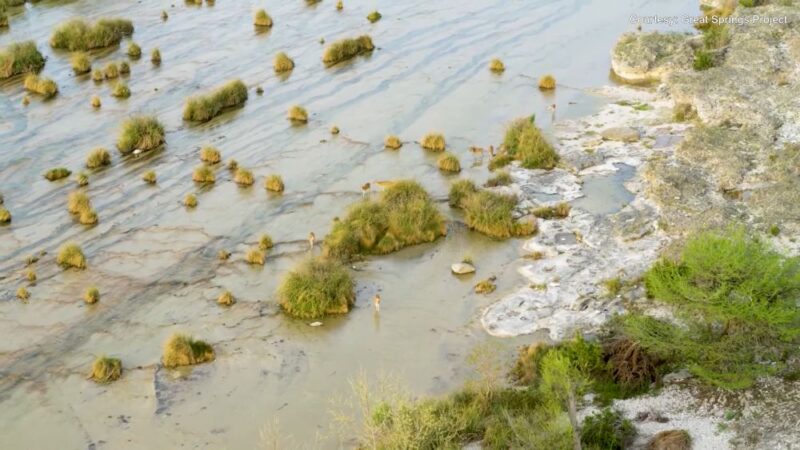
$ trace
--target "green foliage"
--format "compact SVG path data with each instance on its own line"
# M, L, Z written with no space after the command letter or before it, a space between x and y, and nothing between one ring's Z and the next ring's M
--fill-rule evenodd
M511 175L506 171L501 171L491 178L485 183L485 187L490 187L505 186L510 185L513 181Z
M76 52L71 56L70 60L73 71L77 74L82 74L87 73L91 71L91 61L87 53L83 52Z
M116 98L129 98L131 94L130 90L126 84L122 82L117 82L112 91L111 95Z
M382 18L382 15L376 10L370 13L367 17L368 20L372 23L374 23L378 21Z
M537 208L532 212L534 216L544 219L559 219L568 217L570 212L571 208L569 204L565 202L562 202L552 206L545 206Z
M54 97L58 92L58 86L53 80L41 77L33 73L29 73L24 80L24 87L26 91L38 94L47 99Z
M335 221L331 232L325 239L324 251L326 255L347 260L366 254L387 254L405 247L427 242L431 242L446 234L446 223L428 194L420 185L412 181L398 181L383 191L379 200L366 199L351 207L346 218L342 220Z
M645 275L645 284L649 295L672 306L675 314L684 326L678 326L668 322L634 314L620 318L621 329L652 355L680 365L686 365L696 375L708 383L729 388L742 388L751 385L754 377L774 372L775 368L796 353L800 335L800 316L796 302L800 291L800 259L784 257L760 239L749 236L743 228L735 228L720 232L705 232L690 238L677 261L660 260Z
M323 54L323 63L327 66L331 66L343 61L350 59L360 54L369 52L374 49L374 45L370 36L364 35L353 39L348 38L337 41L329 45L325 50Z
M69 177L72 173L69 169L62 167L59 167L50 169L46 172L45 171L44 177L49 181L54 181Z
M233 80L216 89L211 94L194 96L187 101L183 113L183 119L188 121L207 122L221 113L226 109L244 104L248 98L247 87L241 80Z
M80 247L74 243L68 243L60 247L56 260L58 265L65 269L71 268L82 269L86 269L86 259Z
M124 155L128 154L137 149L144 151L152 150L166 142L164 137L165 133L163 126L154 116L134 116L123 122L117 142L117 149Z
M162 363L164 367L171 368L199 364L215 360L215 353L212 347L204 341L195 339L191 336L182 334L172 334L164 344L162 358Z
M461 166L457 156L451 153L447 152L442 154L437 161L437 166L441 171L448 172L457 173L461 171Z
M83 51L117 45L124 36L131 35L134 29L131 21L122 19L100 19L95 24L90 24L81 19L73 19L58 26L51 37L50 43L53 48L74 51L79 50Z
M23 42L16 42L3 49L0 52L0 78L7 78L16 75L28 72L38 72L45 66L45 59L38 50L34 41L25 41Z
M111 382L119 379L122 373L122 367L120 359L105 356L101 356L96 358L92 365L91 371L89 377L94 381L102 384Z
M713 56L710 52L703 50L698 50L695 54L693 65L694 70L699 71L706 70L714 66L714 61Z
M635 428L631 422L623 417L620 412L606 408L601 411L585 418L581 428L581 438L582 448L586 450L625 450L632 440L636 433Z
M488 169L491 171L504 167L508 165L513 161L514 161L514 157L508 154L502 154L498 155L491 159L488 165Z
M504 141L508 154L515 159L520 161L523 167L529 169L544 169L549 170L555 167L559 159L558 155L542 134L540 129L528 118L514 120L507 128Z
M346 314L355 302L354 282L346 267L340 262L336 260L322 257L309 258L286 275L278 290L279 303L285 312L292 316L305 319L319 318L329 314Z
M466 197L462 203L467 227L489 236L502 239L511 237L532 235L537 231L536 222L528 221L518 221L514 219L512 214L517 202L514 196L500 194L488 191L480 191Z
M471 180L465 179L460 179L451 184L451 187L449 193L449 203L450 207L463 208L464 201L468 196L478 192L478 188Z

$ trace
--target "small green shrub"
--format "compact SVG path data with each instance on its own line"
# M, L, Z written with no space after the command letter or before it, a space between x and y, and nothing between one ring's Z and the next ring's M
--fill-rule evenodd
M162 60L161 52L158 48L154 48L151 52L151 63L157 66L161 64Z
M421 140L420 144L423 149L439 152L446 150L446 144L445 139L443 135L439 133L427 133Z
M517 202L515 197L487 191L480 191L466 197L462 203L466 223L469 228L492 237L503 239L511 237L526 236L536 233L537 229L536 221L515 221L512 214Z
M588 450L624 450L628 448L636 433L635 428L631 422L623 417L620 412L609 408L606 408L601 411L585 418L581 428L581 438L582 448Z
M520 161L523 167L529 169L542 169L549 170L555 167L559 159L558 155L542 134L540 129L528 118L522 118L514 121L510 124L506 131L504 142L509 155L515 159Z
M266 190L279 193L284 191L285 186L281 176L276 174L272 174L265 179L264 185Z
M360 54L369 52L374 49L374 45L369 35L363 35L353 39L348 38L337 41L329 45L325 50L323 54L323 63L328 66L331 66L354 57Z
M571 209L570 204L562 202L552 206L545 206L537 208L533 211L533 215L539 218L546 219L562 219L568 217Z
M556 85L556 81L553 76L548 74L540 78L538 84L539 89L544 90L551 90L555 89Z
M49 181L55 181L66 178L70 176L72 172L68 169L63 167L59 167L48 170L43 176Z
M271 17L267 13L264 9L260 9L255 12L254 18L254 26L259 27L269 28L273 26L273 21Z
M142 176L142 180L147 183L150 184L156 184L157 182L157 176L155 172L156 171L150 170L145 172Z
M164 343L162 358L162 363L164 367L170 368L193 365L215 360L215 353L212 347L202 340L195 340L192 336L181 334L173 334Z
M58 26L51 37L50 43L53 48L75 51L83 51L120 44L121 38L133 34L134 28L131 21L120 19L100 19L92 25L80 19L73 19Z
M399 137L398 137L394 135L387 135L384 141L384 146L389 149L396 150L400 149L402 146L402 142Z
M374 23L378 21L382 18L382 15L376 10L368 14L367 18L369 22Z
M202 165L195 168L193 172L192 177L193 181L200 183L215 183L215 174L213 169L206 165Z
M116 98L129 98L131 94L130 90L126 84L121 82L117 82L114 87L112 91L111 95Z
M500 171L487 181L485 184L486 187L490 187L505 186L512 184L513 181L511 175L506 171Z
M205 122L210 120L220 114L226 109L243 105L248 100L247 86L240 80L234 80L216 89L211 94L194 96L187 101L183 113L183 119L188 121Z
M127 49L127 54L129 57L133 59L137 59L141 57L142 51L140 46L134 42L130 42Z
M121 359L104 356L100 356L94 360L89 377L91 379L97 383L103 384L112 382L120 378L122 373Z
M251 171L247 169L243 168L238 168L234 174L234 181L241 186L251 186L254 182L254 177Z
M86 304L93 304L97 303L100 299L100 290L96 287L89 287L84 294L83 298Z
M184 198L183 203L185 207L190 208L194 208L197 206L198 202L197 197L193 194L187 194Z
M24 87L26 91L38 94L47 99L54 97L58 92L58 86L53 80L46 78L39 77L38 75L31 73L24 78Z
M492 59L490 62L489 67L490 71L497 73L501 73L504 72L505 68L504 63L499 59Z
M342 263L335 260L321 257L309 258L286 275L278 290L278 297L281 306L286 313L292 316L304 319L313 319L322 317L329 314L346 314L355 302L355 295L354 282L347 269Z
M461 171L461 166L459 161L457 157L451 153L447 152L441 155L437 161L437 165L440 170L446 172L450 172L457 173Z
M284 52L279 52L275 57L273 65L274 69L276 73L282 73L290 71L294 68L295 65L293 60Z
M34 41L30 41L16 42L0 50L0 79L7 78L20 74L29 72L33 73L37 73L45 66L45 59L38 50Z
M214 147L206 146L201 149L200 154L200 160L206 163L211 164L218 164L221 160L221 154L219 150Z
M703 71L712 68L714 65L714 60L713 56L710 52L703 50L698 50L695 54L693 65L694 70L699 71Z
M288 112L287 117L292 122L305 124L308 120L308 114L306 110L302 107L298 105L295 105L290 108Z
M87 53L83 52L76 52L71 56L70 60L73 71L77 74L82 74L87 73L91 71L91 61Z
M86 259L80 247L75 243L68 243L61 246L58 252L57 259L57 264L65 269L73 268L80 269L85 269L87 265L86 263Z
M147 116L139 115L130 118L123 122L117 142L117 148L124 156L136 150L146 151L154 149L165 143L165 133L163 125L153 116Z

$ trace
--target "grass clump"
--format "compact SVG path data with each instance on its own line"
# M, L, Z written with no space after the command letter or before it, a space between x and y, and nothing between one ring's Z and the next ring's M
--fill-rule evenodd
M285 186L281 176L276 174L273 174L268 176L265 180L264 186L266 190L273 192L280 193L284 191Z
M56 167L58 168L49 169L46 173L45 171L44 177L49 181L55 181L60 180L66 178L70 176L72 172L68 169L63 167Z
M37 280L37 276L35 271L31 269L29 269L26 273L26 279L29 283L34 284Z
M712 68L714 65L714 60L713 56L710 52L703 50L698 50L695 54L693 63L693 67L695 71L703 71Z
M304 124L308 122L308 113L303 107L298 105L294 105L288 110L287 118L294 123L299 123Z
M97 109L101 108L102 104L100 97L94 94L91 98L90 102L91 106L95 109Z
M271 249L274 245L272 238L267 234L262 234L259 239L258 245L259 249L266 251L267 250Z
M388 135L384 140L384 147L393 150L399 150L402 146L402 142L398 136L394 135Z
M437 165L440 170L446 172L457 173L461 171L461 166L459 161L457 157L453 153L446 152L439 157L437 161Z
M222 306L231 306L235 303L235 299L233 295L230 291L224 291L217 299L217 304L221 305Z
M420 144L422 148L428 150L438 152L444 151L446 147L445 139L443 135L439 133L429 133L422 137Z
M165 342L163 347L162 362L163 366L169 368L199 364L215 360L215 353L212 347L202 340L196 340L191 336L183 334L172 334Z
M50 43L53 48L74 51L85 51L119 44L122 38L132 34L134 29L131 21L122 19L100 19L92 25L80 19L73 19L58 26L51 37Z
M275 57L273 65L274 69L276 73L282 73L290 71L294 68L295 65L293 60L284 52L279 52Z
M472 181L467 179L461 179L452 183L449 193L449 206L459 208L463 207L463 203L467 197L478 192L478 189Z
M157 66L161 64L162 60L161 53L159 49L158 48L154 48L151 52L151 63Z
M211 94L194 96L187 101L183 113L183 119L188 121L205 122L210 120L220 114L226 109L243 105L248 98L247 87L241 80L233 80L216 89Z
M94 69L91 76L92 80L98 83L103 81L105 79L105 75L103 70L99 69Z
M337 41L329 45L325 50L323 54L323 63L328 66L331 66L354 57L360 54L372 51L374 47L371 37L367 35L363 35L357 38L348 38Z
M112 96L116 98L129 98L131 94L130 90L126 84L118 81L115 85L111 93Z
M40 77L36 74L30 73L24 78L24 87L26 91L38 94L47 99L54 97L58 92L58 86L52 79Z
M83 52L76 52L71 56L70 60L73 71L77 74L83 74L87 73L91 71L91 62L89 57L87 53Z
M496 287L495 283L490 279L485 279L476 284L474 288L475 293L480 294L487 294L491 293L495 291Z
M105 79L113 79L118 78L120 74L119 67L116 62L110 62L105 65L103 72Z
M123 61L119 63L119 74L122 75L126 75L130 74L130 67L128 63L124 61Z
M562 219L568 217L570 212L571 208L569 204L565 202L562 202L552 206L545 206L537 208L533 211L533 215L539 218L546 219Z
M252 248L246 253L245 258L246 262L252 265L264 265L266 261L266 253L259 248Z
M306 260L286 275L278 290L279 301L282 308L288 315L304 319L313 319L322 317L329 314L346 314L355 302L355 295L354 282L346 267L342 263L335 260L322 257L314 257Z
M511 176L509 172L505 171L501 171L485 182L485 187L490 187L505 186L510 185L513 181Z
M93 304L97 303L100 299L100 292L98 288L93 286L88 288L84 294L83 299L87 304Z
M127 49L127 54L129 57L133 59L137 59L141 57L142 51L140 46L134 42L130 42Z
M508 165L514 161L514 157L508 154L500 154L491 159L488 165L488 170L493 171L499 168L502 168Z
M636 429L630 421L624 418L620 412L609 408L605 408L599 412L585 418L580 431L580 437L582 448L589 450L623 450L628 449L636 433Z
M215 174L212 168L206 165L202 165L195 168L193 172L192 177L193 181L200 183L215 183Z
M29 72L33 73L37 73L45 66L45 59L38 50L34 41L25 41L23 42L16 42L0 50L0 78L8 78L20 74Z
M104 356L99 356L93 362L89 376L89 378L97 383L105 384L115 381L121 377L122 371L121 359Z
M218 164L221 160L221 154L219 150L214 147L206 146L201 149L200 154L200 160L206 163L211 164Z
M10 212L4 206L0 206L0 224L7 224L11 222L12 220L12 216Z
M551 90L555 89L556 85L556 80L552 75L548 74L541 77L538 82L538 86L540 90Z
M368 198L357 203L351 207L346 218L335 222L329 235L325 238L324 251L326 255L348 260L364 254L387 254L405 247L427 242L431 242L446 234L446 225L445 220L426 191L417 182L404 180L395 183L382 192L378 201Z
M634 313L621 317L619 327L624 334L650 354L680 367L686 367L701 380L716 386L732 389L749 387L756 377L773 373L796 355L800 336L797 326L800 318L796 302L800 291L800 257L786 257L772 249L765 241L750 235L742 227L719 232L704 232L689 238L677 260L662 259L645 274L645 285L649 296L670 306L683 326Z
M117 147L121 154L126 155L136 150L146 151L154 149L165 143L165 133L163 125L153 116L141 116L134 116L123 122L117 142Z
M271 17L267 13L264 9L258 9L254 15L254 24L256 27L269 28L273 26L273 21Z
M16 296L19 300L26 301L30 298L30 294L28 290L28 289L23 286L24 287L19 287L16 292Z
M489 67L490 71L491 71L495 73L500 73L504 72L505 68L504 63L499 59L492 59L490 62Z
M507 128L504 141L508 154L513 158L520 161L523 167L529 169L542 169L549 170L555 167L559 159L558 155L550 144L546 140L538 127L528 118L522 118L514 121Z
M95 225L98 221L98 217L96 213L93 209L86 209L79 212L78 219L79 223L86 225Z
M68 211L72 214L78 214L82 211L87 209L91 209L91 202L88 196L82 191L74 191L69 194L68 198L67 207Z
M197 206L198 202L197 197L193 194L188 194L184 197L183 204L184 206L188 208L194 208Z
M382 18L382 15L376 10L371 12L370 12L366 18L370 21L368 22L374 23L378 21Z
M145 172L144 172L142 176L142 180L147 183L150 184L156 184L157 182L157 176L154 170L149 170Z
M466 223L469 228L492 237L504 239L505 238L532 235L538 230L535 222L525 222L513 220L513 212L517 202L516 197L478 189L473 182L466 180L460 180L452 184L449 195L449 204L453 207L463 209Z
M238 168L234 174L234 181L241 186L251 186L254 182L254 177L251 171L247 169L243 168Z
M61 246L58 252L56 261L58 265L65 269L73 268L80 269L85 269L87 265L85 257L79 245L75 243L68 243Z

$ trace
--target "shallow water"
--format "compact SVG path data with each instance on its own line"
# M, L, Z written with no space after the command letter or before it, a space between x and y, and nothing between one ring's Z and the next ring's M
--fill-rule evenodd
M583 196L571 202L572 206L599 216L611 214L617 212L634 199L635 195L625 188L624 184L634 176L636 169L629 165L618 163L613 165L615 170L610 173L597 174L589 175L583 178L582 192Z
M505 122L534 112L540 124L591 113L601 102L581 90L608 83L608 52L633 11L666 14L695 11L693 2L575 0L555 3L542 1L378 2L383 19L374 25L364 19L375 3L350 0L339 13L330 0L309 8L302 1L263 3L276 22L270 33L256 33L250 24L253 2L225 2L198 7L147 0L136 2L37 2L11 14L11 30L0 34L0 46L21 39L35 39L49 60L42 74L57 80L61 92L54 100L21 106L23 91L19 79L0 82L0 188L14 223L0 229L0 448L169 448L178 446L248 448L263 444L262 431L275 421L298 443L333 446L329 430L333 401L350 396L349 382L363 372L371 379L388 372L417 394L441 393L458 385L470 374L464 357L487 338L475 318L483 306L518 288L519 241L496 242L466 230L453 217L447 238L363 263L353 272L358 282L357 308L345 317L329 318L317 329L279 314L272 296L281 275L305 256L304 237L312 230L322 238L332 219L361 197L360 185L367 181L415 177L440 201L454 177L439 174L432 156L413 143L429 130L442 131L465 168L460 175L481 182L487 178L486 162L470 154L468 145L486 146L500 141ZM132 18L145 57L131 63L130 100L110 98L111 85L72 75L67 54L51 50L46 42L54 26L71 16ZM101 222L91 229L74 223L64 205L74 181L47 182L40 175L54 165L79 170L89 150L99 145L112 149L119 123L133 112L156 113L167 128L167 147L137 159L115 156L112 167L90 173L88 191ZM180 120L184 99L239 76L252 89L247 105L203 125L187 125ZM189 332L214 344L218 360L187 372L185 380L156 368L162 341L175 330ZM221 167L214 187L198 187L190 179L201 145L212 144L256 173L257 185L242 190ZM378 48L373 54L327 70L322 66L320 37L330 40L370 32ZM121 357L126 370L121 381L100 387L83 379L94 356L103 353ZM78 241L88 256L89 270L79 273L58 271L52 257L61 242ZM39 280L27 305L12 298L23 281L25 255L48 251L36 267ZM243 253L265 231L278 243L264 268L252 268L242 261ZM276 52L287 51L297 64L286 80L275 76L270 65ZM305 105L312 117L307 127L292 127L283 117L292 104ZM281 196L265 194L260 181L271 172L283 175L287 191ZM478 274L456 279L448 268L467 254L476 261ZM486 297L470 292L474 283L493 274L498 276L498 291ZM535 88L536 78L550 71L560 82L555 93L543 94ZM125 59L123 47L96 53L95 67ZM89 308L79 298L92 283L101 288L102 302ZM230 309L218 308L213 299L226 288L240 301ZM406 141L399 152L384 151L381 140L392 132ZM500 56L508 70L498 77L486 70L489 59ZM198 192L199 207L189 212L178 203L189 192ZM149 168L158 172L158 186L142 184L140 174ZM380 290L384 299L379 317L369 308L369 299ZM161 49L163 64L154 69L147 56L155 45ZM231 261L221 264L215 256L223 248L234 252ZM92 94L101 95L103 108L95 112L88 103ZM558 105L556 118L545 110L550 103ZM333 123L343 131L336 137L328 133ZM171 15L165 23L158 17L163 8ZM510 349L517 341L502 341Z

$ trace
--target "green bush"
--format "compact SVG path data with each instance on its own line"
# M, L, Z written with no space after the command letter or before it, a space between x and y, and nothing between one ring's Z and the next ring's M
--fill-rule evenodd
M248 98L247 87L241 80L233 80L214 90L211 94L195 96L187 100L183 113L183 119L189 121L205 122L210 120L218 115L228 108L239 106L244 104Z
M118 379L119 379L122 373L122 367L120 359L104 356L99 356L93 362L89 378L98 383L109 383Z
M340 262L333 259L321 257L309 258L286 275L278 290L278 297L281 306L286 313L292 316L304 319L313 319L322 317L329 314L346 314L355 302L355 295L354 282L346 267Z
M117 142L117 149L124 155L128 154L137 149L142 151L146 151L154 149L165 143L165 134L163 126L154 116L134 116L123 122Z
M540 129L528 118L523 118L513 121L507 128L504 141L508 154L515 159L520 161L522 166L528 169L544 169L549 170L555 167L559 159L558 155L542 134Z
M188 335L180 334L173 334L165 342L163 348L162 363L164 367L171 368L199 364L215 360L215 353L212 346L201 340L197 340Z
M63 167L56 167L58 168L49 169L46 173L45 171L44 177L49 181L56 181L70 176L72 172L68 169Z
M442 154L437 161L437 165L440 170L446 172L450 172L457 173L461 171L461 166L457 156L451 153L447 152Z
M335 221L331 232L325 239L324 250L326 255L347 260L364 254L386 254L408 246L433 241L447 233L445 220L426 191L414 181L399 181L382 192L379 200L366 199L352 206L345 219Z
M121 38L133 34L134 28L131 21L122 19L101 19L93 24L88 23L81 19L73 19L58 26L51 37L50 43L53 48L74 51L83 51L120 44Z
M703 50L698 50L695 54L693 65L694 70L699 71L706 70L714 66L714 61L713 56L710 52Z
M325 50L323 54L323 63L329 67L343 61L350 59L360 54L372 51L375 47L369 35L363 35L353 39L348 38L337 41L329 45Z
M586 450L623 450L627 449L636 433L635 428L631 422L623 417L620 412L609 408L606 408L601 411L585 418L581 428L581 438L582 448Z
M38 73L45 66L45 59L38 50L34 41L23 41L25 42L14 43L5 48L0 51L0 78L8 78L20 74L28 72Z
M449 197L449 204L454 207L463 209L467 226L471 229L495 238L507 238L517 236L525 236L533 234L538 230L535 222L522 222L514 220L512 214L517 202L516 197L478 189L470 180L460 180L451 186Z

